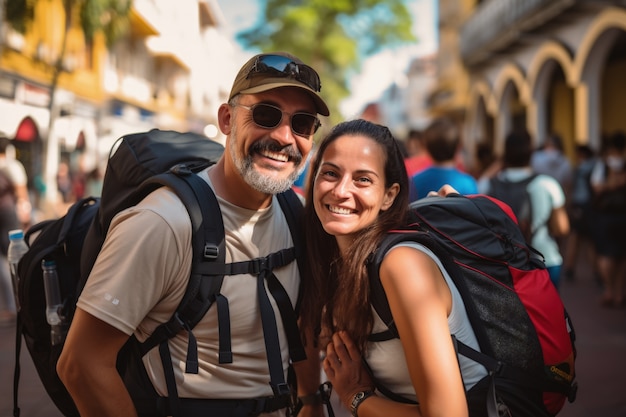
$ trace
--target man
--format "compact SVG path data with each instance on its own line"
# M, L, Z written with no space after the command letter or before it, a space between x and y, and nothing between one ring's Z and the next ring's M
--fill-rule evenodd
M6 135L0 132L0 326L14 323L16 314L15 301L11 282L10 269L7 259L7 254L9 243L8 232L14 229L25 228L30 224L31 216L31 206L27 186L27 175L23 165L13 156L6 155L11 142Z
M12 182L15 189L16 204L15 207L17 216L21 227L25 229L31 224L31 216L32 208L29 193L27 186L27 173L22 163L15 158L14 151L11 157L8 153L11 141L4 134L0 133L0 168L9 178Z
M136 409L116 369L116 356L133 332L142 342L157 325L168 320L184 293L191 266L191 226L183 205L169 189L159 189L136 206L119 214L112 223L105 242L80 299L58 367L59 375L71 394L82 416L137 416ZM296 57L285 53L257 55L244 64L234 81L228 103L220 106L218 116L219 127L227 137L224 154L217 164L199 174L211 185L218 198L224 221L227 262L247 261L293 245L285 218L274 195L290 188L300 172L313 145L313 135L319 126L318 114L329 115L328 107L318 94L321 88L318 74ZM212 308L193 330L198 346L199 374L183 373L188 340L184 331L169 341L179 398L215 400L200 402L197 415L231 415L227 412L212 409L219 400L245 400L270 397L274 395L271 387L255 280L251 275L226 276L220 292L229 300L233 358L230 364L218 364L219 337L216 308ZM294 363L298 382L298 395L309 396L315 392L319 383L319 357L312 343L307 343L309 361ZM157 348L144 355L144 363L151 382L160 396L168 396ZM294 304L298 294L300 279L297 263L273 271ZM283 369L286 374L289 364L286 337L281 320L277 320ZM322 416L321 405L304 405L301 415ZM267 410L266 416L285 415L283 410ZM244 415L258 415L247 409ZM280 317L277 307L273 306L276 317ZM190 416L197 413L183 412Z
M563 260L559 247L555 238L567 235L569 231L569 221L565 206L565 197L564 192L557 180L550 176L543 174L539 174L532 178L535 174L530 165L532 150L532 139L527 131L511 132L506 138L503 159L503 168L495 177L505 183L509 191L514 189L516 183L521 183L530 179L526 186L530 202L530 211L529 215L531 240L529 243L543 255L551 280L557 289L559 288L561 267ZM478 184L480 192L489 195L495 195L490 178L482 177ZM496 196L506 203L512 204L502 197ZM521 225L520 213L516 213Z
M551 134L545 140L543 146L532 154L530 164L534 172L551 176L557 180L567 195L570 191L573 175L573 170L570 162L563 151L563 142L560 136L556 134Z
M453 187L461 194L477 194L477 185L475 179L470 175L459 170L456 165L456 156L461 145L461 138L459 128L452 120L445 118L439 118L432 122L423 133L423 138L427 152L433 160L433 165L417 173L411 177L410 192L410 202L427 196L429 192L439 190L443 185L447 184Z

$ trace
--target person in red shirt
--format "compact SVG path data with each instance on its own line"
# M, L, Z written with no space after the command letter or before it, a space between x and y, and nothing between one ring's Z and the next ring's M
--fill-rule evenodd
M424 145L421 131L416 129L410 130L406 140L406 148L409 155L405 160L405 165L409 178L416 173L425 169L431 166L433 162Z

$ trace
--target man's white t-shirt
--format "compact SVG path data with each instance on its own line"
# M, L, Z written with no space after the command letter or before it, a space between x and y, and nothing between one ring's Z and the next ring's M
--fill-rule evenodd
M113 220L107 238L78 303L80 308L129 335L135 333L140 341L145 340L159 324L167 321L175 310L185 291L191 267L191 226L185 207L170 189L163 188L154 192L137 205L118 214ZM188 342L184 332L171 339L170 346L180 398L194 398L247 399L273 395L269 382L268 366L257 296L256 277L251 275L237 275L224 277L221 293L229 300L233 361L229 364L218 364L218 351L219 341L216 309L214 305L193 331L198 343L199 374L184 374ZM259 211L240 208L218 198L224 221L226 244L226 262L245 261L293 246L287 222L275 196L270 207ZM273 271L284 287L294 306L297 298L300 278L296 261ZM146 368L158 393L166 397L167 393L158 347L143 357ZM276 316L284 371L288 369L288 346L277 306L270 295ZM200 175L210 183L205 170Z

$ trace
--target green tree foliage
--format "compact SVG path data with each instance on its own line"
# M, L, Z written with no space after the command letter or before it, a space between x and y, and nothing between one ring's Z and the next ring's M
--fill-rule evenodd
M359 70L364 58L385 48L394 47L416 40L411 31L412 21L411 16L403 0L267 0L263 17L259 19L257 26L248 31L241 33L238 37L245 45L265 51L287 51L296 55L319 70L322 83L322 94L330 106L332 119L337 122L340 118L337 103L349 95L348 84L349 78Z
M81 5L80 14L81 26L85 35L87 42L91 42L95 34L99 32L103 33L108 47L110 47L121 37L128 32L129 24L128 17L132 4L132 0L82 0Z

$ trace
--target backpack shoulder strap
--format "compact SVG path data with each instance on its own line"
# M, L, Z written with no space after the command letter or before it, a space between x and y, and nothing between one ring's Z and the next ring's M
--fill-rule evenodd
M296 259L301 278L302 279L303 275L302 273L306 257L305 258L303 231L302 226L303 204L299 197L293 189L290 189L277 195L278 201L287 221L294 245ZM298 295L295 311L298 313L302 295L301 290Z
M305 279L303 274L306 260L304 248L304 242L302 224L303 210L303 206L302 202L294 190L290 188L286 191L277 195L278 200L285 217L288 224L294 246L296 262L299 270L300 280ZM303 295L302 290L303 286L300 284L298 295L295 306L293 310L293 317L288 317L291 310L285 307L281 311L289 346L291 361L296 362L306 358L299 329L297 322L301 301Z
M192 228L192 249L193 253L191 273L185 294L171 319L157 328L145 342L143 348L145 352L184 329L191 331L206 313L213 302L222 285L223 275L213 276L209 279L202 279L201 271L203 264L223 265L225 261L224 227L219 204L211 187L200 177L190 172L168 172L151 178L143 186L151 186L158 184L168 187L174 191L184 204L190 217Z
M426 233L415 230L398 230L387 234L383 239L376 250L370 256L367 267L370 286L370 303L389 330L370 335L369 340L375 342L389 340L393 338L400 338L394 322L385 292L380 279L380 267L385 256L389 249L402 242L410 241L422 244L434 252L439 257L446 268L453 263L452 259L435 240Z
M224 227L218 201L211 187L201 178L183 165L178 165L167 172L150 178L140 186L154 188L155 184L168 187L174 191L186 207L192 225L192 265L187 287L179 305L169 321L158 326L152 334L140 347L142 355L158 345L168 393L168 403L174 416L179 415L180 403L169 347L168 340L184 330L188 333L188 345L185 373L198 373L199 367L197 343L192 330L206 313L218 296L224 278L224 274L215 274L208 279L202 272L212 268L206 264L217 265L225 265L225 250ZM227 341L226 356L230 353L230 326L226 327L228 334L221 337L224 330L220 325L220 356L224 346L221 341ZM232 358L220 358L220 361L231 362ZM218 300L218 317L220 312ZM225 316L224 321L230 321Z

